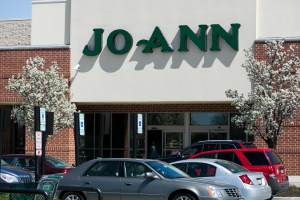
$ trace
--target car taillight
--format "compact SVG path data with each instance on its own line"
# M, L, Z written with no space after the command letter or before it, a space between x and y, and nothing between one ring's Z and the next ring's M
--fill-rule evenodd
M270 175L273 174L274 176L275 172L273 166L268 166L268 171Z
M238 177L242 180L242 182L246 184L253 185L253 184L249 177L245 174L246 175L242 175Z
M63 172L65 174L68 172L65 168Z

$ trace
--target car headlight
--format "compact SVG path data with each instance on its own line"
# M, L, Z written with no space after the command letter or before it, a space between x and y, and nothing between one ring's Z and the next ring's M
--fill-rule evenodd
M1 179L8 183L15 183L19 182L17 178L17 177L4 173L0 173L0 175Z
M209 186L208 189L208 191L210 195L210 197L218 198L222 197L222 195L219 189L212 186Z

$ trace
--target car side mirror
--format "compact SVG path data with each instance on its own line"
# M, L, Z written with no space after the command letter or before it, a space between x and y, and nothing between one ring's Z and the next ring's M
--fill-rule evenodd
M178 152L177 155L177 157L181 157L181 152Z
M158 178L158 176L152 172L146 172L145 176L146 178L150 178L154 179Z

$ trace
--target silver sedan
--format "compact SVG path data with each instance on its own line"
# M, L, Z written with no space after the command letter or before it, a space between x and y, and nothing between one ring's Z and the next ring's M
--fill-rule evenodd
M188 175L175 167L162 161L145 159L117 158L102 158L88 161L79 166L68 173L61 179L59 184L60 188L68 187L67 191L60 190L58 193L59 198L63 200L82 200L86 199L90 200L98 198L96 192L84 192L72 191L70 187L94 187L101 190L104 200L191 200L243 200L240 190L235 186L227 184L210 181L202 180L198 178L192 178Z
M204 179L217 181L231 184L239 187L245 199L246 200L263 200L271 198L272 193L271 189L266 180L262 172L252 172L237 164L232 162L218 159L203 159L198 159L183 160L171 163L173 165L192 176L193 177L201 177Z

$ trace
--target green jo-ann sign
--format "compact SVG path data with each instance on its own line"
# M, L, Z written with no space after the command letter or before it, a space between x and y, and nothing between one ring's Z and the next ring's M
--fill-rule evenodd
M198 34L193 32L187 25L179 25L180 41L180 45L177 51L182 52L188 52L187 39L190 39L201 51L206 52L207 50L207 35L208 25L199 25L199 29ZM211 44L210 51L220 51L219 43L220 37L234 50L238 51L238 32L241 25L239 24L231 24L231 33L229 33L222 28L219 24L211 24ZM113 31L108 35L107 42L107 46L110 51L114 54L120 55L128 53L131 49L133 45L133 39L130 33L125 30L118 29ZM161 52L172 52L174 51L169 45L159 27L155 27L155 28L151 36L148 40L144 39L138 41L136 45L140 46L144 45L143 53L152 53L154 48L161 48ZM94 48L91 50L87 44L83 50L83 54L87 56L95 56L99 54L102 50L102 39L104 30L99 28L100 29L93 29L94 33ZM115 40L118 35L123 36L124 40L124 44L122 48L117 49L115 44Z

